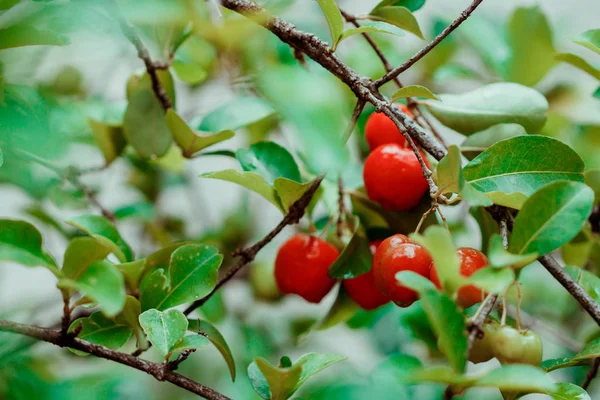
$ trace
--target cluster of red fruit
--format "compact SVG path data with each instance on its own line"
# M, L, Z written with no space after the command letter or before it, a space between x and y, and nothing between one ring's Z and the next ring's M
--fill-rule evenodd
M437 287L442 288L431 257L425 248L414 242L404 235L396 234L382 241L371 242L371 250L374 255L371 271L353 278L343 281L344 288L355 302L365 310L372 310L392 301L402 307L407 307L418 299L417 292L399 283L396 278L396 274L402 271L412 271L431 280ZM279 250L275 263L275 278L280 291L285 294L297 294L309 302L318 303L328 294L335 284L335 280L328 276L328 270L340 253L335 247L321 239L303 234L297 234L288 240ZM457 252L460 262L460 274L466 277L489 264L485 255L477 250L469 248L460 248ZM482 290L472 285L467 285L459 289L456 302L465 308L482 301L484 294Z

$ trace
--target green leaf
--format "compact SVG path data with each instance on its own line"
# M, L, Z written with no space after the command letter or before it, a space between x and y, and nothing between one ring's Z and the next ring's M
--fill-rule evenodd
M567 273L593 298L596 302L600 303L600 278L591 272L571 265L564 266L564 268Z
M349 295L343 286L340 284L336 299L327 313L315 326L315 329L320 330L326 330L340 323L346 322L355 315L360 308Z
M69 43L68 38L47 30L41 30L29 25L23 24L17 24L7 28L0 29L0 49L4 49L27 46L48 45L52 45L61 46Z
M513 137L528 134L520 124L498 124L479 132L474 133L466 138L466 139L460 146L462 153L470 160L501 140L509 139Z
M584 175L584 180L585 184L589 186L594 192L594 204L598 204L600 201L600 169L596 169L592 170L587 170Z
M71 240L65 252L62 270L66 277L76 280L84 273L88 266L94 262L104 260L111 252L111 248L92 237L81 237Z
M597 68L588 63L587 61L580 57L574 54L570 53L560 53L555 55L556 60L570 64L575 67L587 73L596 79L600 80L600 69Z
M490 237L487 255L488 258L492 267L497 268L521 268L535 261L538 257L538 253L524 254L513 254L507 251L504 247L502 239L499 235L495 234Z
M435 178L441 194L450 193L459 193L462 189L464 185L464 178L462 172L461 157L459 149L455 144L448 147L448 153L441 159L436 168L435 173Z
M426 382L450 384L454 386L463 385L460 387L467 387L472 383L473 379L468 378L463 375L458 374L452 369L446 366L428 366L430 367L418 368L411 368L411 373L401 377L401 382L406 383L417 383Z
M225 130L236 130L268 117L275 114L275 109L263 100L255 97L239 97L226 103L207 114L202 120L198 128L200 131L217 132Z
M590 342L585 345L583 349L572 358L573 361L589 360L590 359L596 358L600 356L600 338L596 338Z
M197 135L188 125L172 108L166 111L166 122L175 142L181 149L184 157L190 157L195 153L205 148L233 137L234 136L234 132L230 130L225 130L217 133L205 135Z
M131 101L133 96L140 90L150 90L153 94L152 81L149 75L145 69L140 69L129 78L126 85L126 93L128 101ZM169 70L156 70L158 79L172 103L175 104L175 88L173 79Z
M579 35L574 41L574 42L583 46L599 54L600 54L600 29L592 29L587 31L586 31Z
M497 143L475 158L463 168L463 173L467 181L471 183L477 189L487 194L496 204L519 209L527 198L542 186L557 180L583 181L584 164L580 157L569 147L558 140L543 136L531 135L513 137Z
M540 255L545 255L558 248L576 236L587 220L592 210L594 195L593 191L583 183L563 181L559 181L545 186L533 194L525 203L515 219L513 232L510 240L509 251L516 254L538 253Z
M506 365L491 371L485 376L474 383L474 386L490 387L494 387L504 391L511 391L533 393L547 393L556 391L556 386L548 375L540 369L532 366L514 364L516 365Z
M385 22L369 21L361 24L361 27L351 28L343 32L338 39L336 44L331 48L334 52L340 42L351 36L364 33L383 33L390 34L398 36L404 36L405 32L394 25Z
M591 400L591 398L585 389L571 383L565 382L561 382L556 384L556 390L547 394L555 400Z
M124 134L128 142L136 151L139 156L145 158L165 156L172 143L172 137L166 122L165 113L159 101L152 90L148 88L143 87L132 92L124 117L123 124L123 128Z
M99 311L92 313L89 317L79 319L73 322L69 328L69 332L73 331L77 326L81 325L82 329L77 338L84 340L113 349L118 349L124 345L129 339L133 333L133 329L121 318L108 318ZM87 353L76 351L77 355L87 355Z
M264 177L269 185L273 185L276 178L285 178L301 183L301 178L299 169L292 155L283 147L273 142L259 142L251 145L249 150L240 148L236 152L236 157L240 163L244 171L255 172Z
M575 361L570 358L558 358L556 359L552 359L544 360L541 365L541 369L547 372L551 372L559 369L568 367L584 365L586 361Z
M461 373L465 371L468 343L464 318L454 302L450 298L436 290L428 290L420 294L422 308L424 309L428 317L430 323L438 339L440 350L444 353L454 370Z
M500 294L505 292L507 288L511 286L516 279L514 271L510 268L501 268L487 267L477 271L467 279L467 282L476 286L488 292Z
M431 92L428 88L420 85L408 85L410 86L405 86L396 91L392 96L390 101L393 102L399 99L411 97L418 97L430 99L438 100L437 96Z
M300 199L313 183L314 182L300 183L284 178L275 178L273 186L283 208L283 212L288 212L290 208L296 201ZM315 193L308 208L310 211L316 204L316 203L323 193L322 187L319 187Z
M124 136L123 127L119 125L114 125L88 118L88 123L91 128L94 139L97 145L103 154L105 161L105 165L109 165L117 158L121 155L126 145L126 141Z
M210 343L208 339L205 336L198 334L195 335L189 335L185 336L175 343L171 349L170 348L171 352L179 351L179 352L187 350L194 350L206 346Z
M408 8L412 12L419 10L425 4L425 0L383 0L376 5L374 9L389 6L400 6Z
M369 14L368 18L386 22L412 33L418 37L424 40L424 37L422 33L417 20L408 8L401 6L386 6L384 7L377 7Z
M55 273L57 273L56 263L48 253L42 248L42 237L39 231L32 225L24 221L0 219L0 260L16 262L28 266L45 266Z
M511 50L505 64L503 77L507 81L514 82L529 86L534 85L542 79L555 64L554 56L555 52L552 39L552 32L547 20L539 6L517 8L511 17L507 27L508 35L508 42Z
M197 244L189 244L177 248L172 254L167 273L168 282L162 269L157 270L145 278L142 283L140 297L143 310L156 307L159 311L197 300L211 292L217 281L218 270L224 258L215 247Z
M96 239L105 246L109 247L118 259L123 262L133 261L133 254L131 249L127 243L122 238L114 225L103 216L91 215L82 215L65 222L83 231Z
M365 230L360 224L356 224L356 227L350 240L333 264L328 268L328 275L334 279L350 279L368 272L371 268L372 262L372 257L367 236Z
M268 184L262 176L254 172L241 172L230 169L216 172L206 173L199 176L202 178L217 179L235 183L240 185L252 191L257 193L263 197L278 208L280 211L285 212L285 211L274 188Z
M395 276L396 281L400 284L408 287L418 292L418 293L422 293L431 290L436 290L436 288L432 281L427 278L420 275L412 271L404 271L398 272Z
M596 89L592 95L595 98L600 100L600 86L597 88Z
M344 26L344 19L335 1L336 0L316 0L323 12L327 21L328 26L330 31L332 42L332 48L336 45L342 35L343 30Z
M302 365L302 372L299 380L296 386L296 390L311 377L328 367L332 365L343 361L347 359L346 357L338 354L307 353L301 356L293 365Z
M189 320L188 330L200 333L204 333L210 342L214 345L224 358L230 373L232 381L235 381L236 373L236 367L233 355L225 339L219 331L210 322L198 319L196 320Z
M459 287L463 285L464 278L459 273L460 266L455 247L449 232L443 227L438 225L434 225L427 228L423 235L412 235L413 240L426 248L431 255L442 286L448 293L454 293Z
M175 60L172 65L173 70L179 79L191 85L196 85L205 81L208 76L207 71L199 65L194 63L191 63L179 60Z
M163 356L167 357L171 352L176 343L183 338L187 330L188 322L186 318L181 311L175 309L164 312L159 311L155 309L151 309L142 313L139 317L139 321L141 326L152 344Z
M57 287L62 288L70 288L78 290L98 304L104 314L108 317L112 317L118 314L122 310L126 300L126 294L123 276L117 268L111 263L107 261L96 261L89 265L83 273L75 280L66 278L59 280Z
M0 148L0 168L4 163L4 154L1 147ZM0 91L2 91L1 82L0 80ZM2 99L0 95L0 102L2 102Z
M535 90L515 83L493 83L462 94L455 94L439 95L440 102L429 100L424 102L429 111L444 125L466 135L483 130L500 123L516 123L522 125L528 133L538 133L546 121L546 113L548 109L548 103L544 96Z

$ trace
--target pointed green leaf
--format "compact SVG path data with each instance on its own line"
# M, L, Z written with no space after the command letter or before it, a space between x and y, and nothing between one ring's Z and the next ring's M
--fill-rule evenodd
M138 90L144 89L152 91L152 81L148 73L145 68L137 70L136 73L132 74L126 84L126 95L129 102ZM175 103L175 91L174 82L170 72L168 69L156 70L158 78L168 97L174 105Z
M275 190L272 186L270 186L262 176L254 172L241 172L230 169L229 170L207 173L200 175L201 178L217 179L232 182L240 185L259 194L283 212L285 211L280 203L279 199Z
M592 210L594 195L593 191L585 184L577 182L560 181L545 186L532 195L525 203L515 219L514 228L510 240L509 251L516 254L538 253L540 255L545 255L558 248L576 236L587 220Z
M164 312L159 311L155 309L151 309L142 313L139 317L139 322L152 345L164 356L168 356L177 342L184 337L187 329L188 321L181 311L175 309Z
M555 55L556 60L570 64L575 67L587 73L596 79L600 80L600 69L593 66L582 58L574 54L570 53L560 53Z
M276 178L274 182L273 186L283 208L283 212L287 213L292 205L303 196L305 192L309 189L313 182L301 183L284 178ZM310 211L316 204L316 203L323 193L322 187L319 187L315 193L308 208Z
M68 38L47 30L41 30L25 24L17 24L7 28L0 29L0 49L4 49L27 46L48 45L52 45L61 46L69 43Z
M591 400L591 398L585 389L571 383L565 382L561 382L556 384L557 387L555 391L550 392L547 394L555 400Z
M399 99L411 97L418 97L436 100L438 100L437 96L431 92L428 88L420 85L408 85L410 86L405 86L396 91L392 96L390 101L393 102Z
M230 130L227 130L212 134L208 134L203 136L196 134L188 125L173 109L168 109L166 115L166 122L176 143L181 149L184 157L190 157L195 153L205 148L228 139L234 136L234 132Z
M356 224L356 228L350 240L333 264L328 268L328 275L334 279L350 279L368 272L371 268L373 258L369 246L369 242L365 230L360 224Z
M444 353L454 370L461 373L465 371L468 343L464 318L456 305L450 298L436 290L428 290L420 294L421 304L428 317L430 323L438 339L440 350Z
M248 367L248 375L252 385L259 395L264 399L277 400L287 400L294 392L301 375L302 369L302 364L296 364L289 368L281 368L273 366L267 361L261 357L257 357Z
M522 254L513 254L507 251L504 247L502 239L499 235L495 234L490 238L487 256L490 262L490 265L495 268L504 268L508 267L513 268L521 268L535 261L538 257L538 253Z
M364 33L383 33L390 34L398 36L404 36L405 32L394 25L384 22L372 21L368 21L362 23L360 27L352 28L348 29L342 33L337 42L332 48L334 52L339 44L339 43L351 36Z
M297 389L311 377L328 367L332 365L343 361L347 359L347 357L337 354L306 353L293 363L293 365L302 365L302 372L295 389Z
M99 311L93 313L90 317L82 318L75 321L70 326L69 331L73 331L80 324L82 328L77 338L84 340L113 349L118 349L124 345L132 335L133 329L123 319L115 318L109 318ZM87 355L87 353L76 351L74 352L79 355Z
M230 373L232 381L235 381L236 373L236 367L233 355L225 339L216 327L207 321L198 319L194 320L189 320L188 330L205 334L208 339L214 345L224 358Z
M299 169L292 155L283 147L273 142L259 142L251 145L249 150L240 148L236 152L236 157L240 163L244 171L255 172L265 178L266 182L270 185L274 184L275 179L280 178L286 178L300 183L301 179Z
M123 127L119 125L114 125L106 123L89 118L88 123L91 128L94 139L97 145L103 154L105 161L105 165L111 164L116 158L120 156L126 145L126 141L124 136Z
M408 287L420 293L425 292L429 290L436 290L436 287L431 280L416 273L415 272L406 270L404 271L398 272L395 276L396 281L400 284Z
M551 372L558 369L570 367L574 366L585 365L586 361L582 360L583 361L575 361L570 358L558 358L556 359L552 359L544 360L541 365L541 369L542 369L546 372Z
M332 46L335 46L337 42L342 34L344 26L344 19L335 1L336 0L316 0L323 12L327 21L329 28L332 40Z
M103 216L91 215L82 215L65 222L83 231L111 249L117 258L123 262L133 261L133 254L131 249L129 246L123 239L113 224Z
M143 87L132 92L124 117L123 124L123 128L124 134L128 142L136 151L140 157L149 158L154 156L159 157L165 155L169 149L172 143L172 137L166 122L165 113L159 101L156 97L152 89Z
M548 375L540 369L532 366L514 364L516 365L506 365L491 371L485 376L474 383L474 386L490 387L494 387L504 391L513 391L531 393L548 393L556 390L556 386Z
M600 357L600 338L596 338L590 342L585 345L583 349L572 358L573 361L589 360L595 358Z
M200 131L217 132L228 130L236 130L268 117L275 114L273 107L261 99L253 97L239 97L226 103L207 114L202 120L198 128Z
M89 265L83 273L75 280L66 278L59 281L58 284L59 288L69 287L78 290L84 295L88 297L100 306L102 312L108 317L112 317L118 314L122 310L126 300L126 295L124 281L123 277L119 270L111 263L107 261L96 261Z
M191 85L196 85L205 81L208 76L207 71L199 65L191 62L186 62L179 60L175 60L172 65L173 70L179 79Z
M500 294L505 292L507 288L512 285L516 278L513 269L509 268L501 268L487 267L476 271L474 274L467 278L467 282L476 286L484 290L487 292Z
M587 31L586 31L579 35L574 41L574 42L579 44L599 54L600 54L600 29L592 29Z
M0 219L0 260L16 262L28 266L44 266L56 273L57 271L55 262L49 254L45 252L42 246L42 237L40 233L34 226L29 223L24 221Z
M460 146L462 154L470 160L474 158L481 153L496 143L502 140L509 139L513 137L526 134L525 128L518 124L498 124L479 132L474 133L468 137Z
M493 83L466 93L456 94L439 95L440 101L428 100L424 102L429 111L444 125L466 135L483 130L500 123L516 123L522 125L528 133L538 133L546 121L546 113L548 109L548 102L542 94L533 89L514 83Z
M111 252L111 248L92 237L80 237L71 240L65 252L62 270L66 277L76 280L79 278L91 263L105 259Z
M369 18L389 23L414 34L419 38L424 39L424 37L422 33L417 20L408 8L401 6L386 6L384 7L378 7L371 11Z
M539 6L517 8L511 17L508 24L508 42L511 49L505 65L503 77L507 81L514 82L529 86L536 84L544 77L555 64L554 57L555 50L553 45L551 28L544 14Z
M168 282L160 269L146 277L142 283L140 297L143 309L154 308L162 310L197 300L211 292L216 284L218 272L223 257L215 247L197 244L190 244L180 247L172 253L168 271Z
M569 265L563 267L567 273L593 298L596 302L600 303L600 278L593 273L584 269Z
M462 172L462 168L460 151L456 145L449 146L447 154L441 159L436 168L435 173L435 178L441 194L450 193L459 193L464 185L464 178Z
M475 158L464 167L463 173L467 181L471 183L477 189L487 194L496 204L519 209L525 200L541 187L554 181L560 180L583 181L584 163L575 151L560 141L544 136L530 135L516 137L498 142Z
M198 334L194 335L189 335L185 336L174 344L170 350L173 352L177 351L180 352L187 350L194 350L206 346L210 343L208 339L205 336Z
M408 8L412 12L419 10L425 4L425 0L383 0L376 5L374 9L389 6L400 6Z

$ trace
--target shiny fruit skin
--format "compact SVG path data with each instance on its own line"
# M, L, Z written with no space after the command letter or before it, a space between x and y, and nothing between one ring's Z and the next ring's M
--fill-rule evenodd
M373 310L390 302L389 298L379 291L375 284L373 272L373 268L368 272L351 279L344 280L343 283L345 289L351 298L364 310ZM370 248L373 255L377 248L383 241L381 240L370 242Z
M532 331L528 330L520 331L507 325L499 328L496 333L492 336L492 344L495 357L499 360L501 364L529 364L537 367L541 364L543 352L543 347L542 342L538 335Z
M372 268L377 288L398 305L402 307L407 307L418 299L418 295L415 291L404 286L397 282L395 276L398 272L405 271L412 271L428 278L432 260L428 252L420 245L410 242L406 236L398 234L385 239L378 248L375 254Z
M487 322L483 326L483 338L476 338L474 342L468 358L472 363L479 363L486 362L494 358L493 338L500 327L498 322L492 320Z
M404 147L406 146L406 139L391 119L382 112L382 113L373 112L367 120L365 127L365 138L369 146L369 150L372 151L382 145L394 143ZM395 103L396 106L403 112L407 114L412 118L414 116L404 104Z
M372 200L379 203L385 210L400 211L406 211L418 205L421 199L428 189L428 184L422 173L422 169L416 156L410 148L404 148L397 144L387 144L379 147L370 154L365 161L363 173L364 184L368 197Z
M483 253L473 248L458 248L457 253L460 264L460 274L464 277L468 277L472 275L478 270L483 268L489 265L489 261ZM457 302L462 308L467 308L482 301L485 296L485 292L471 283L460 288L457 294ZM435 266L433 266L431 272L431 280L437 287L441 289L441 284Z
M279 290L285 294L296 294L313 303L318 303L329 293L336 281L328 276L328 269L337 258L339 254L338 250L332 245L319 238L303 234L296 234L286 241L280 248L275 261L275 277Z

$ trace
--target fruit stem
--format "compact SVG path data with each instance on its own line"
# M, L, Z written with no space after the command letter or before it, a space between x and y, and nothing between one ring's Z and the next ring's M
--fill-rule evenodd
M514 284L516 288L517 292L517 296L516 315L516 326L517 330L521 331L520 316L520 310L522 298L522 291L521 291L519 283L515 282Z

